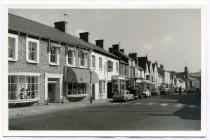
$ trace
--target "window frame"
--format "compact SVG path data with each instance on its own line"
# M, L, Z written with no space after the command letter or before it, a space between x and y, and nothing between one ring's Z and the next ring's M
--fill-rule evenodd
M8 56L8 60L11 61L17 61L18 59L18 41L19 43L18 39L18 35L13 34L9 33L8 34L8 42L7 40L8 44L8 49L9 47L9 37L14 38L15 38L15 54L14 58L12 58ZM9 55L9 52L8 53Z
M39 48L40 44L39 46L39 40L31 38L26 38L26 60L27 62L36 64L39 63ZM37 44L37 49L36 60L30 60L29 57L29 42L33 42Z
M87 68L88 66L88 52L84 51L80 51L82 52L79 52L79 66L81 68ZM81 63L81 54L80 53L82 53L86 54L85 65L86 66L82 66Z
M59 64L60 52L59 54L60 49L59 51L60 47L60 45L56 44L50 43L48 47L49 47L48 57L49 56L48 58L50 59L48 60L50 65L54 66L58 66ZM51 46L55 47L56 49L56 62L51 62Z
M116 67L116 72L119 73L119 62L116 61L116 65L115 63Z
M66 61L66 65L68 66L75 67L76 65L76 49L71 48L67 48ZM73 51L74 52L73 57L73 64L69 64L69 60L68 53L69 51Z

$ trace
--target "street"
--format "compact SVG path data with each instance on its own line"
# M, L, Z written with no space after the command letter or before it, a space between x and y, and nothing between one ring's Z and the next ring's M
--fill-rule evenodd
M150 98L130 101L126 102L107 102L102 104L94 105L94 101L92 104L87 104L86 107L66 109L62 110L56 110L52 112L48 112L43 114L35 114L32 116L27 116L12 118L9 119L9 129L12 130L200 130L201 126L200 115L201 108L200 107L200 96L194 93L190 93L181 95L176 94L161 96L154 96Z

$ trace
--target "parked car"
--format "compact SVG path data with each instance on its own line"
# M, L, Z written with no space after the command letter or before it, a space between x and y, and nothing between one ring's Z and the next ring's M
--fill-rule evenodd
M144 97L149 98L147 97L151 97L151 92L147 89L142 91L144 92L143 93Z
M115 92L115 94L113 96L113 101L125 101L128 102L126 101L131 100L138 99L133 95L135 94L129 94L131 93L127 90L122 90Z
M161 89L160 92L161 95L168 95L169 93L169 88L165 87Z
M133 94L134 94L134 95L137 99L141 99L145 96L143 94L143 90L138 86L133 86L129 88L130 93Z
M160 92L158 88L152 88L151 93L152 96L156 96L160 95Z

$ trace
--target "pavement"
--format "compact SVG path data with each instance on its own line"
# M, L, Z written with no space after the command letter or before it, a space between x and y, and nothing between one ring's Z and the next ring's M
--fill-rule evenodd
M41 105L37 106L11 109L9 109L9 129L12 130L186 130L193 131L200 130L201 126L201 117L200 96L193 93L185 94L180 96L177 94L161 96L155 96L147 99L139 100L135 100L127 102L111 102L110 100L100 101L96 101L91 104L87 102L78 103ZM23 115L16 115L21 113Z

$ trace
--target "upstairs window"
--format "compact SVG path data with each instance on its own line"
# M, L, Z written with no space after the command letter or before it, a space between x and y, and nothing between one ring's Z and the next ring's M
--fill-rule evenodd
M13 34L9 34L8 37L8 59L11 61L17 61L18 57L18 36Z
M95 55L92 55L92 68L95 69Z
M85 52L80 52L80 58L79 56L80 62L80 67L87 67L87 53Z
M39 40L28 38L26 40L26 61L30 63L38 63L39 61Z
M99 57L99 70L102 70L102 57Z
M71 66L75 66L75 59L76 51L71 49L69 49L67 53L67 65Z
M118 74L119 70L119 64L120 63L116 62L116 71Z
M60 46L55 44L50 44L49 49L49 64L52 65L59 65L59 52Z

